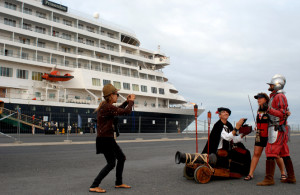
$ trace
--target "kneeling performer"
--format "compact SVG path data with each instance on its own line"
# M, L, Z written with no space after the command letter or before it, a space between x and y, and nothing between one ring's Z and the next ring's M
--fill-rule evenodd
M237 135L237 130L241 127L245 120L244 118L240 119L237 123L234 129L231 123L227 120L231 113L230 109L222 107L220 107L217 112L219 115L220 120L215 123L212 130L210 135L209 148L209 153L217 154L217 158L218 158L217 162L216 167L219 167L228 169L232 172L239 173L243 175L247 175L249 171L250 167L251 159L250 151L246 149L244 145L241 143L243 139L243 135ZM202 152L203 153L208 153L208 142Z

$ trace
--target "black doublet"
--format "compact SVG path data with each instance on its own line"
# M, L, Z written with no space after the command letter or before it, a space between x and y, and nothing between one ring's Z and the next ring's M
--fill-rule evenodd
M217 152L221 137L221 133L224 127L225 124L228 127L228 133L232 131L233 129L233 127L231 123L227 121L227 122L228 123L224 124L220 119L219 121L217 121L213 127L213 128L210 134L209 147L209 154L213 153L216 154L217 154ZM224 149L228 151L231 149L230 144L231 143L223 139L223 148L221 149ZM203 153L207 153L208 146L208 142L207 142L202 152Z

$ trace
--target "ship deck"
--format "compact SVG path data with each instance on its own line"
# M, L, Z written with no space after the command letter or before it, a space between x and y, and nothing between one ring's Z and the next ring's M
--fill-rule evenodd
M114 185L115 169L104 179L101 185L110 194L198 194L203 192L207 193L222 194L254 194L258 193L277 194L286 194L284 193L296 194L299 189L299 184L282 184L279 179L281 175L276 167L275 174L275 186L265 187L256 186L256 183L263 180L265 172L265 154L263 153L252 181L246 182L242 179L213 179L207 184L198 184L192 180L188 180L183 177L183 164L175 164L174 158L176 151L189 152L195 152L195 145L194 134L121 134L118 140L120 145L127 157L124 172L124 183L131 185L133 189L115 189ZM1 171L1 177L6 179L0 181L1 194L89 194L88 189L94 178L105 164L105 160L103 155L95 155L95 135L84 134L86 135L72 135L68 138L73 141L71 144L63 143L67 136L60 135L21 135L22 144L14 144L12 139L0 135L0 149L1 159L0 163ZM289 143L292 160L294 164L296 177L300 179L299 165L300 167L300 156L296 155L300 142L300 132L292 133L291 142ZM248 136L245 145L253 154L254 137ZM206 134L200 134L199 145L200 152L206 143Z

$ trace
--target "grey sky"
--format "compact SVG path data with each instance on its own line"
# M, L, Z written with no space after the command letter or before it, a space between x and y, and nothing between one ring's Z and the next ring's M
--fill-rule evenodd
M300 1L292 0L166 0L111 0L107 1L93 0L84 1L74 0L63 0L58 2L78 11L91 15L95 12L100 12L100 18L119 24L134 31L141 43L141 47L152 50L157 50L157 45L161 45L161 51L171 58L171 65L164 69L164 73L184 97L189 101L201 104L214 113L219 106L229 107L232 111L231 121L235 121L242 117L246 117L253 121L248 99L249 94L255 111L258 105L253 97L257 92L267 92L268 84L273 75L279 73L284 75L287 80L285 89L292 115L289 119L290 123L299 124L298 120L300 113L299 95L300 93L298 88L300 83L299 72L300 52L300 29L299 25L300 11ZM206 117L206 112L199 119L203 121ZM217 120L217 116L213 113L213 121Z

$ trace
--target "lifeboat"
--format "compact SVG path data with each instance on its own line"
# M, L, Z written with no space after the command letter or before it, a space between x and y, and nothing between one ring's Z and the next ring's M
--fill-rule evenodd
M64 75L60 75L60 72L56 70L52 71L50 74L44 73L46 74L42 75L42 79L43 79L54 82L61 81L67 81L75 77L73 76L68 73Z

